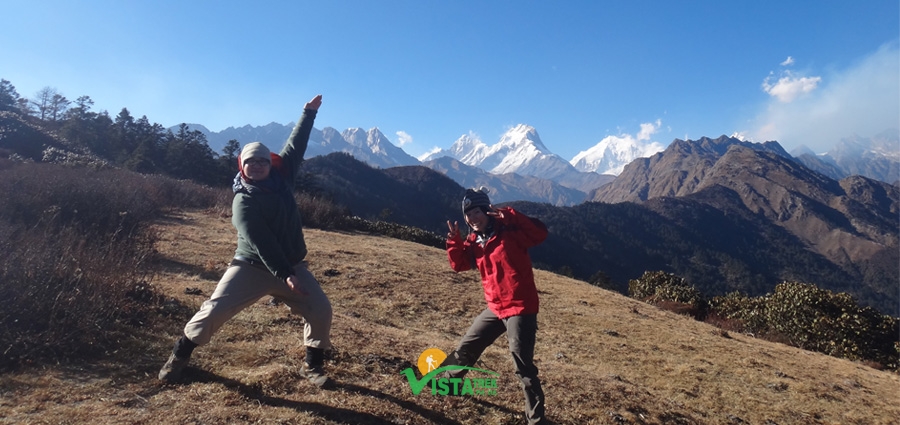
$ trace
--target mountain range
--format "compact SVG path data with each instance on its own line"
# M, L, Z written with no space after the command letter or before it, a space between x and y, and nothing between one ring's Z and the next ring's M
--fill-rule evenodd
M548 150L533 127L522 124L507 131L495 145L489 145L469 135L463 135L448 149L430 153L419 158L414 158L395 145L377 128L370 129L352 128L342 132L330 127L312 131L306 157L325 155L334 152L344 152L374 167L381 168L410 165L423 165L445 171L454 170L451 177L461 184L471 187L487 186L497 201L530 200L558 205L573 205L584 201L590 191L612 181L616 176L599 172L601 165L620 167L634 158L622 154L629 149L620 149L610 146L580 156L591 155L593 167L581 163L581 169ZM242 145L256 140L271 146L280 146L289 135L293 125L271 124L259 127L246 126L238 128L230 127L220 132L211 132L202 125L192 124L188 128L204 133L212 150L220 151L229 140L236 140Z
M792 152L797 159L808 167L834 179L839 179L852 175L860 175L890 183L896 182L900 177L900 139L896 130L888 130L869 138L855 136L842 138L830 151L823 154L817 154L805 147L801 147Z
M438 149L416 158L396 146L378 129L350 128L342 132L330 127L313 130L306 157L325 155L334 152L344 152L374 167L389 168L398 166L423 165L446 174L465 187L488 187L497 202L520 200L548 203L559 206L570 206L595 199L597 191L620 176L634 162L645 164L653 156L663 151L663 146L644 138L608 137L592 147L579 153L569 161L551 152L542 141L536 129L523 123L508 130L496 144L489 145L472 135L462 135L448 149ZM796 160L812 170L837 180L853 175L860 175L890 183L900 180L900 131L893 128L871 138L855 136L843 139L829 153L817 154L802 146L789 155L778 143L770 142L760 144L778 150L779 155ZM188 128L204 133L213 151L220 151L230 139L242 145L256 140L271 146L279 146L290 134L293 124L271 123L265 126L230 127L220 132L211 132L202 125L192 124ZM676 139L670 145L682 142Z
M753 143L729 137L675 140L661 152L629 162L612 182L591 191L587 203L571 200L579 195L566 186L545 179L513 173L495 174L447 156L427 161L431 165L372 166L339 149L367 149L372 158L397 157L379 131L340 131L328 128L315 132L303 170L301 190L314 190L346 208L351 215L419 227L440 235L446 232L446 221L462 221L460 199L469 181L459 184L455 175L489 177L495 186L511 192L525 183L542 187L541 197L560 201L528 200L523 191L510 202L492 194L493 203L510 205L545 222L550 230L548 240L531 251L535 265L625 293L629 282L647 271L662 270L682 277L708 297L738 291L753 296L767 294L782 280L798 281L853 295L865 304L894 315L900 314L900 242L900 182L888 183L856 174L836 179L813 169L785 151L777 142ZM101 138L95 143L77 143L65 140L14 113L0 112L0 154L37 161L100 165L102 161L69 161L73 155L51 155L54 151L90 156L88 149L108 149ZM530 158L555 162L533 130L524 126L498 146L457 152L469 162L494 164L492 169L511 161L490 155L497 152L530 152ZM872 140L853 138L847 144L865 152L874 152ZM833 171L847 166L847 148L844 156L830 155ZM253 130L257 135L279 133L280 127ZM479 144L468 141L457 146ZM418 159L404 159L413 165Z
M641 203L653 198L684 197L712 188L735 193L741 204L727 208L742 207L784 229L801 240L810 250L845 268L882 254L886 247L898 247L898 186L855 175L837 181L807 167L786 152L775 142L756 144L722 136L716 139L702 138L697 141L676 140L664 151L649 158L631 162L614 182L599 189L592 194L591 201L608 203L631 202Z
M545 242L531 250L535 265L627 294L629 281L651 270L661 270L681 276L709 297L736 291L756 297L771 292L778 283L788 280L812 283L826 289L851 294L863 303L895 315L900 313L900 187L861 176L851 176L838 181L810 169L794 159L775 142L757 144L723 136L716 139L679 140L651 158L631 162L616 180L593 193L594 200L571 206L557 206L544 202L519 201L504 203L546 222L551 234ZM445 232L446 221L462 221L459 200L464 189L447 172L416 165L377 170L343 152L309 159L304 167L336 203L347 206L355 216L417 226L438 234ZM460 162L446 157L432 161L451 167L467 167Z

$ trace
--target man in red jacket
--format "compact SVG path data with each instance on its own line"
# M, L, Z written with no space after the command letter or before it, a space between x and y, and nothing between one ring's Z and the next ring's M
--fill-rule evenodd
M458 223L447 223L449 229L446 247L451 268L458 272L476 268L480 271L487 307L474 321L453 352L449 355L442 365L454 365L473 366L485 349L504 333L506 333L516 372L524 391L526 406L525 414L529 424L546 424L543 391L533 359L536 337L539 302L531 260L527 250L545 240L548 233L546 226L540 221L529 217L509 207L494 209L490 202L486 189L467 189L462 204L466 222L472 231L464 241L460 235ZM465 369L448 372L451 378L460 378L466 373Z

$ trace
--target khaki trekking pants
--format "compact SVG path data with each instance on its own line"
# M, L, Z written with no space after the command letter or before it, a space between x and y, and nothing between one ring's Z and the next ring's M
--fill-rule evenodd
M207 344L213 335L222 325L241 311L254 303L264 296L269 295L286 304L292 313L300 315L305 319L304 332L304 346L326 349L331 347L330 332L332 321L332 306L315 277L309 272L305 261L294 266L295 275L299 279L301 288L309 294L303 295L291 291L287 284L270 273L267 269L238 260L234 260L224 274L210 298L203 303L200 309L186 325L184 329L184 335L197 345Z

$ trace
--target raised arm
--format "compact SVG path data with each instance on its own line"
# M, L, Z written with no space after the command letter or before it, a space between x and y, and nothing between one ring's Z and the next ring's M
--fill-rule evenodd
M469 247L461 237L460 235L458 222L451 223L448 219L447 223L448 227L448 238L446 242L446 249L450 265L453 270L459 272L469 270L475 268L473 261L473 257Z
M300 119L294 127L292 132L280 155L289 171L293 174L302 161L307 148L309 139L318 110L322 103L322 95L317 95L305 104L303 113Z
M543 242L548 237L548 230L545 224L541 221L535 218L530 217L509 207L505 207L488 214L494 215L497 220L515 229L515 233L523 245L527 247L533 247Z

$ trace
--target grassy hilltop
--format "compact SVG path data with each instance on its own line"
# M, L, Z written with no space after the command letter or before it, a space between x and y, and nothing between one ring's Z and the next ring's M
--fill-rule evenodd
M335 309L333 337L335 347L327 367L337 382L335 390L319 390L306 383L297 373L303 357L301 319L288 314L287 307L261 300L228 323L209 345L198 349L182 385L163 385L154 378L182 324L212 291L234 248L233 230L223 209L176 211L155 222L157 259L151 287L166 296L159 313L136 331L137 341L123 337L121 348L89 361L26 368L0 375L0 423L91 423L95 424L218 423L351 424L520 424L522 400L503 338L485 352L480 367L501 372L496 397L449 398L423 393L414 397L400 370L413 365L422 351L432 346L448 351L484 305L476 273L452 273L441 249L379 236L307 230L310 269L320 280ZM875 370L864 365L724 331L711 326L572 279L537 270L542 309L536 356L547 395L548 416L557 424L675 423L680 424L795 424L799 423L890 424L900 417L900 380L895 373Z
M228 322L209 345L198 349L181 385L162 384L155 377L186 321L213 290L234 251L235 237L230 222L230 192L172 179L101 167L95 169L0 161L10 187L0 207L0 300L0 424L221 424L521 424L522 399L503 337L486 351L478 368L499 372L496 396L442 397L425 392L414 396L401 370L414 366L421 352L434 346L448 353L484 304L477 272L457 273L450 270L444 251L424 234L411 232L417 243L361 232L306 229L310 266L334 304L333 350L326 366L338 384L331 391L314 388L297 373L304 356L301 318L289 314L285 306L264 298ZM547 414L556 424L896 424L900 414L900 375L870 367L871 363L845 360L725 330L562 275L536 270L541 303L536 359L547 396ZM327 203L300 196L307 224L327 229L337 213ZM380 234L391 232L380 224L371 225Z

